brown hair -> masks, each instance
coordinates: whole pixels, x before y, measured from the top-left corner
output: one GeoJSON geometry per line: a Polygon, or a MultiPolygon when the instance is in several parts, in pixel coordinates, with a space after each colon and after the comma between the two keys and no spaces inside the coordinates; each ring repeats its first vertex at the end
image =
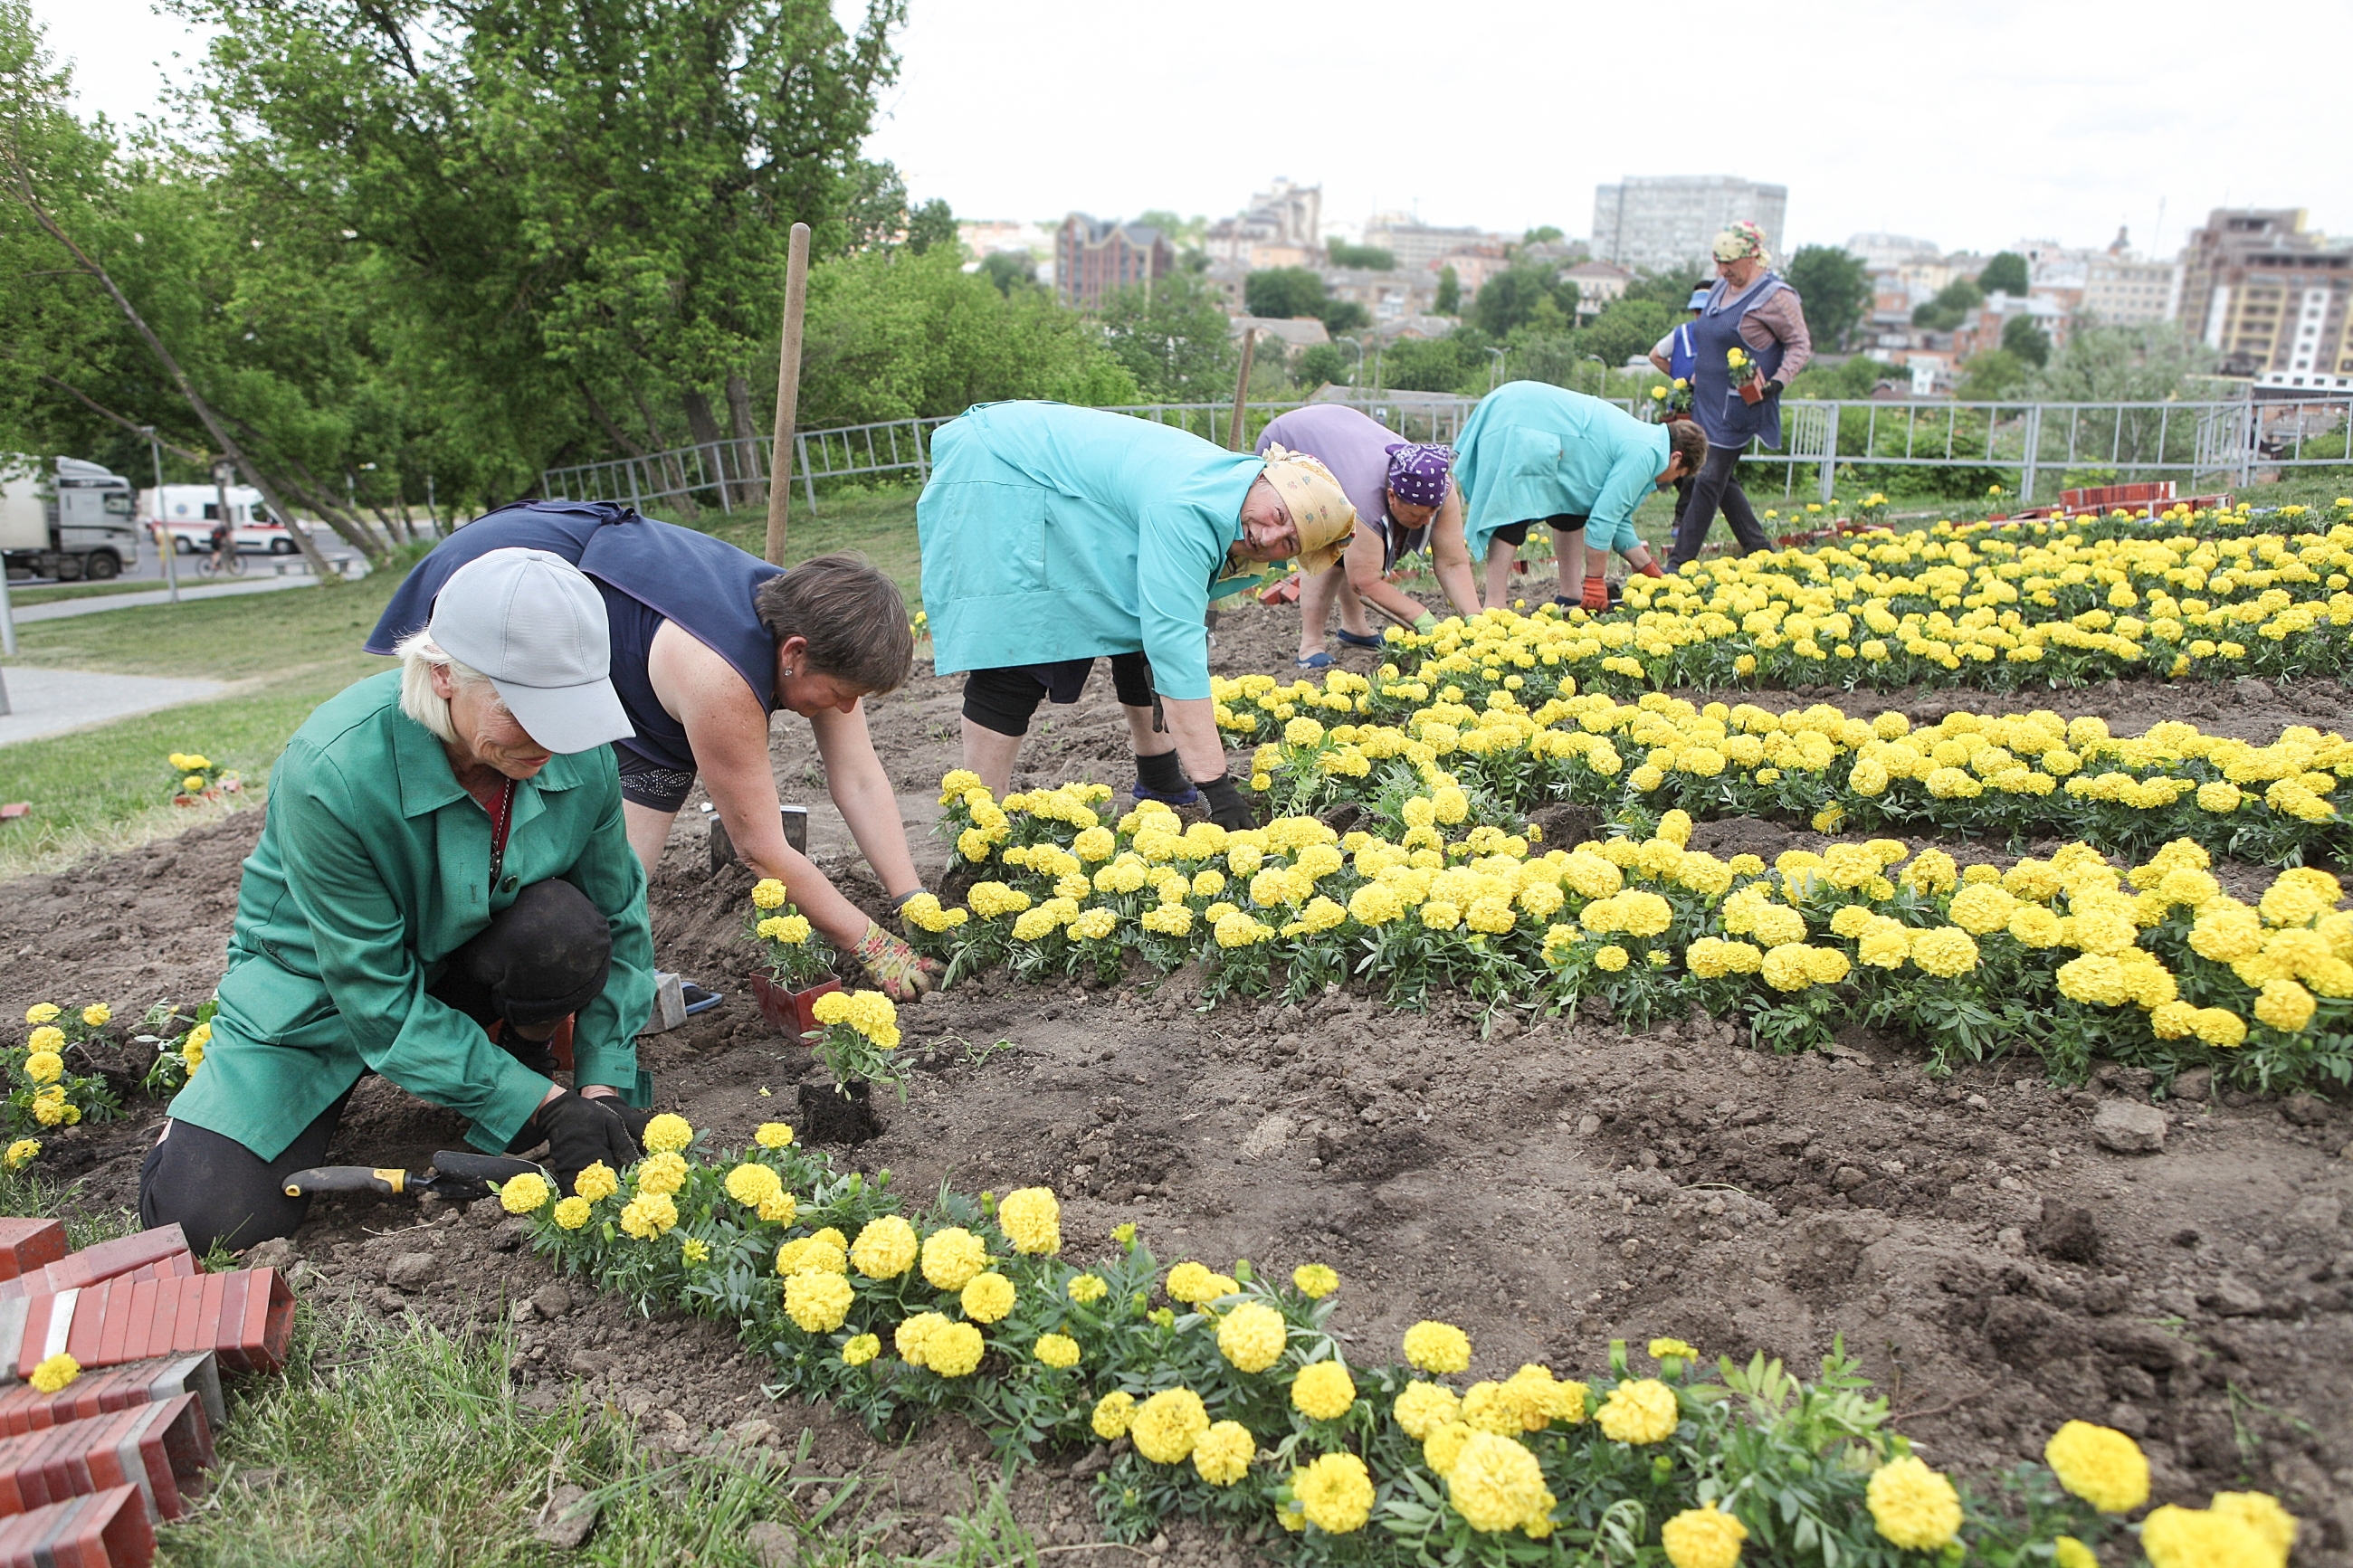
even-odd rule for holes
{"type": "Polygon", "coordinates": [[[754,595],[758,617],[779,644],[796,636],[807,639],[809,671],[828,675],[869,694],[890,692],[905,684],[913,668],[913,637],[904,603],[895,584],[860,554],[841,552],[811,558],[763,583],[754,595]]]}
{"type": "Polygon", "coordinates": [[[1671,455],[1684,458],[1686,475],[1696,474],[1710,456],[1710,443],[1696,421],[1679,419],[1669,424],[1671,455]]]}

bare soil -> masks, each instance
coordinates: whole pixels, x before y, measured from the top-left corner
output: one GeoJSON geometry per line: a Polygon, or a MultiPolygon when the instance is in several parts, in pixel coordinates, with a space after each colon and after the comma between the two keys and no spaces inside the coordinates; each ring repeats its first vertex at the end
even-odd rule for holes
{"type": "MultiPolygon", "coordinates": [[[[1931,1461],[1980,1476],[2032,1456],[2060,1420],[2084,1415],[2135,1433],[2152,1457],[2157,1500],[2202,1503],[2211,1489],[2252,1485],[2280,1492],[2309,1525],[2300,1563],[2353,1563],[2353,1113],[2342,1100],[2208,1096],[2193,1078],[2167,1103],[2162,1152],[2110,1153],[2090,1130],[2102,1100],[2148,1101],[2147,1075],[2109,1067],[2080,1089],[2049,1084],[2030,1059],[1928,1078],[1913,1049],[1856,1030],[1832,1054],[1784,1059],[1704,1016],[1629,1034],[1604,1019],[1398,1011],[1343,992],[1300,1009],[1237,1003],[1203,1014],[1186,973],[1104,992],[987,977],[903,1015],[913,1076],[905,1105],[880,1097],[884,1135],[836,1156],[921,1194],[1046,1182],[1066,1196],[1065,1231],[1082,1254],[1134,1219],[1166,1259],[1330,1261],[1346,1281],[1339,1321],[1366,1362],[1389,1358],[1409,1322],[1440,1315],[1469,1330],[1487,1376],[1540,1358],[1566,1372],[1599,1364],[1608,1339],[1672,1334],[1740,1358],[1759,1348],[1807,1371],[1842,1335],[1931,1461]]],[[[323,1202],[289,1247],[314,1309],[421,1312],[452,1328],[513,1321],[523,1398],[610,1400],[658,1441],[705,1454],[813,1435],[808,1493],[863,1477],[847,1508],[894,1550],[930,1548],[994,1468],[968,1428],[880,1444],[838,1415],[762,1395],[760,1365],[707,1323],[632,1320],[618,1304],[555,1282],[492,1205],[456,1211],[432,1204],[323,1202]]],[[[109,861],[0,887],[1,1006],[103,998],[120,1014],[201,997],[218,978],[240,860],[260,827],[253,812],[109,861]]],[[[807,1052],[765,1028],[740,985],[747,871],[712,868],[704,828],[683,815],[652,890],[662,963],[731,993],[723,1007],[640,1046],[661,1100],[726,1144],[783,1114],[811,1071],[807,1052]]],[[[2040,706],[2106,717],[2120,734],[2168,717],[2263,741],[2291,722],[2335,728],[2348,694],[2331,682],[2223,689],[2115,686],[2009,698],[1963,692],[1724,694],[1736,701],[1838,700],[1862,711],[2040,706]]],[[[928,876],[945,865],[929,824],[939,773],[955,763],[959,682],[925,676],[873,707],[872,725],[928,876]]],[[[1074,708],[1041,710],[1020,782],[1131,782],[1124,725],[1103,677],[1074,708]]],[[[332,1159],[417,1167],[463,1137],[459,1120],[373,1079],[355,1096],[332,1159]]],[[[127,1120],[52,1137],[43,1163],[96,1209],[129,1205],[161,1108],[139,1101],[127,1120]]],[[[879,910],[881,895],[828,808],[807,731],[786,721],[772,747],[786,796],[813,805],[813,852],[855,899],[879,910]]],[[[1084,1484],[1101,1457],[1071,1454],[1018,1481],[1012,1502],[1043,1543],[1098,1539],[1084,1484]]],[[[1290,672],[1296,619],[1250,606],[1223,618],[1214,658],[1222,672],[1290,672]]],[[[1725,854],[1810,837],[1751,820],[1702,826],[1695,841],[1725,854]]],[[[1238,1561],[1243,1547],[1172,1525],[1170,1554],[1186,1561],[1238,1561]]],[[[1377,657],[1334,645],[1342,664],[1369,670],[1377,657]]]]}

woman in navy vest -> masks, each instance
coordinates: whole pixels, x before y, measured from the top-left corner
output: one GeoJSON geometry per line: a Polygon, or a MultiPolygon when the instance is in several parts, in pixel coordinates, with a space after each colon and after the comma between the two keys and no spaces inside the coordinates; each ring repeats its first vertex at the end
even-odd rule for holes
{"type": "MultiPolygon", "coordinates": [[[[769,718],[781,708],[808,718],[826,770],[828,792],[885,890],[900,904],[921,889],[891,781],[874,752],[860,700],[902,687],[913,670],[913,636],[902,597],[889,579],[854,555],[820,556],[785,572],[708,534],[644,518],[625,505],[553,500],[510,505],[458,530],[408,573],[364,647],[384,655],[428,619],[440,587],[459,566],[492,550],[516,546],[548,551],[574,563],[599,587],[609,616],[611,679],[636,732],[615,743],[628,836],[649,878],[700,771],[712,803],[740,856],[757,875],[783,880],[797,908],[835,948],[857,958],[878,986],[900,1000],[911,1000],[935,984],[937,968],[871,921],[786,840],[768,747],[769,718]]],[[[710,1001],[688,993],[693,1011],[710,1001]]]]}
{"type": "Polygon", "coordinates": [[[1771,547],[1736,475],[1736,463],[1752,439],[1774,449],[1781,446],[1780,395],[1811,358],[1810,340],[1798,293],[1770,270],[1763,232],[1754,224],[1741,219],[1718,235],[1713,246],[1719,279],[1689,330],[1693,349],[1694,415],[1709,440],[1710,457],[1700,471],[1677,524],[1670,567],[1679,567],[1697,557],[1721,505],[1744,554],[1771,547]],[[1733,350],[1740,351],[1744,362],[1736,374],[1730,363],[1733,350]]]}

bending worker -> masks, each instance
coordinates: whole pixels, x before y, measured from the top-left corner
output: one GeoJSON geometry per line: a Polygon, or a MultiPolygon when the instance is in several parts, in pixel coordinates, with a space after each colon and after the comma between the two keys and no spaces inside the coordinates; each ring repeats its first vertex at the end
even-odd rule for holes
{"type": "Polygon", "coordinates": [[[1455,475],[1466,499],[1465,536],[1470,552],[1484,554],[1488,606],[1504,604],[1510,563],[1532,524],[1542,522],[1553,528],[1562,605],[1581,574],[1583,606],[1597,612],[1608,609],[1606,570],[1609,551],[1617,550],[1648,576],[1664,575],[1634,532],[1631,515],[1645,495],[1698,469],[1707,458],[1707,441],[1698,426],[1685,420],[1662,426],[1641,423],[1606,401],[1543,383],[1518,381],[1504,384],[1480,403],[1456,442],[1455,475]]]}
{"type": "Polygon", "coordinates": [[[939,674],[965,671],[963,763],[1000,797],[1008,791],[1023,737],[1040,700],[1076,702],[1098,657],[1108,656],[1137,759],[1136,795],[1183,805],[1206,795],[1212,820],[1231,828],[1253,820],[1250,800],[1229,775],[1210,697],[1205,613],[1212,597],[1254,586],[1262,576],[1240,565],[1300,557],[1303,571],[1324,571],[1346,549],[1355,517],[1347,497],[1323,465],[1293,452],[1233,453],[1178,430],[1120,415],[1035,401],[977,405],[936,433],[932,474],[917,504],[926,603],[939,674]]]}
{"type": "Polygon", "coordinates": [[[272,770],[265,828],[244,870],[210,1043],[141,1170],[139,1209],[145,1226],[181,1223],[194,1248],[241,1247],[292,1231],[308,1207],[281,1190],[288,1173],[322,1163],[353,1089],[367,1072],[472,1120],[468,1141],[485,1152],[524,1152],[542,1143],[563,1186],[600,1159],[617,1172],[635,1157],[649,1089],[633,1046],[653,1002],[652,953],[642,868],[627,844],[619,785],[607,744],[630,731],[609,673],[606,609],[592,584],[566,562],[543,552],[508,549],[489,553],[451,575],[427,627],[402,640],[399,668],[363,679],[313,710],[272,770]],[[548,1039],[570,1017],[572,1087],[556,1084],[548,1039]]]}
{"type": "Polygon", "coordinates": [[[856,958],[878,986],[902,1002],[934,987],[938,969],[849,901],[814,864],[786,843],[768,745],[770,716],[781,707],[809,719],[832,799],[888,894],[900,904],[921,889],[892,784],[873,749],[861,699],[898,689],[912,673],[913,639],[902,597],[889,579],[852,555],[818,556],[785,572],[705,533],[644,518],[622,505],[548,500],[505,507],[458,530],[408,573],[365,645],[369,652],[389,654],[431,615],[437,595],[459,567],[490,551],[518,546],[548,551],[576,565],[597,586],[612,626],[613,679],[632,727],[616,741],[628,837],[649,879],[699,773],[733,845],[756,875],[783,880],[797,909],[837,949],[856,958]]]}
{"type": "Polygon", "coordinates": [[[1342,404],[1310,405],[1278,416],[1262,433],[1257,449],[1263,456],[1278,447],[1315,458],[1333,474],[1355,510],[1358,525],[1337,568],[1303,575],[1300,595],[1302,624],[1297,665],[1311,668],[1327,668],[1333,660],[1324,648],[1326,622],[1335,597],[1342,616],[1341,641],[1363,648],[1381,646],[1364,612],[1367,603],[1400,625],[1427,630],[1437,619],[1435,614],[1386,580],[1402,557],[1428,548],[1440,584],[1451,605],[1467,618],[1479,611],[1478,593],[1464,543],[1461,495],[1451,479],[1451,452],[1444,446],[1407,443],[1375,419],[1342,404]]]}

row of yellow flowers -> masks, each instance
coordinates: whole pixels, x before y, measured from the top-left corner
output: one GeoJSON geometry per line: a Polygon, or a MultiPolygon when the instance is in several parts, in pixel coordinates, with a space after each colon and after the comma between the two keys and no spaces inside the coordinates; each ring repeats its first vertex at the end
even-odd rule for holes
{"type": "Polygon", "coordinates": [[[1277,813],[1316,814],[1352,802],[1394,826],[1393,806],[1433,767],[1450,769],[1473,799],[1473,818],[1503,823],[1546,804],[1570,800],[1635,823],[1673,807],[1704,818],[1755,815],[1809,823],[1819,831],[1898,829],[2021,841],[2069,834],[2128,855],[2184,837],[2236,858],[2274,864],[2321,858],[2353,845],[2353,827],[2329,797],[2353,770],[2353,745],[2336,733],[2295,725],[2264,746],[2165,721],[2138,737],[2117,739],[2096,716],[2066,721],[2054,712],[1957,713],[1918,727],[1893,710],[1862,719],[1826,702],[1777,712],[1750,703],[1701,705],[1653,691],[1630,703],[1576,690],[1571,679],[1539,701],[1512,674],[1477,668],[1409,679],[1390,665],[1371,679],[1345,671],[1284,684],[1264,675],[1212,681],[1219,721],[1229,735],[1258,742],[1251,779],[1277,813]]]}
{"type": "MultiPolygon", "coordinates": [[[[692,1127],[668,1114],[648,1125],[646,1157],[625,1173],[592,1165],[566,1197],[530,1174],[504,1184],[501,1205],[533,1220],[538,1250],[642,1307],[683,1309],[732,1322],[795,1394],[834,1398],[878,1431],[947,1410],[974,1420],[1009,1466],[1033,1460],[1041,1447],[1125,1439],[1093,1487],[1100,1521],[1113,1540],[1134,1542],[1185,1513],[1241,1531],[1271,1521],[1299,1560],[1375,1563],[1569,1562],[1604,1545],[1615,1560],[1664,1560],[1674,1568],[1735,1568],[1752,1543],[1759,1559],[1928,1563],[1971,1554],[2005,1568],[2094,1568],[2093,1547],[2148,1501],[2147,1460],[2125,1434],[2074,1420],[2052,1435],[2042,1465],[2011,1473],[1998,1498],[1973,1498],[1915,1454],[1840,1346],[1810,1384],[1763,1357],[1715,1363],[1680,1339],[1650,1341],[1645,1371],[1619,1342],[1598,1372],[1567,1378],[1539,1363],[1474,1381],[1472,1342],[1454,1325],[1425,1320],[1403,1335],[1404,1365],[1354,1366],[1329,1323],[1342,1280],[1320,1263],[1271,1278],[1241,1260],[1220,1271],[1196,1259],[1164,1271],[1130,1225],[1115,1228],[1109,1255],[1082,1268],[1063,1259],[1062,1212],[1050,1188],[944,1197],[919,1226],[888,1190],[799,1147],[785,1124],[762,1126],[749,1148],[703,1157],[692,1127]]],[[[2239,1547],[2249,1568],[2284,1568],[2296,1523],[2267,1496],[2223,1493],[2209,1510],[2158,1508],[2138,1523],[2139,1542],[2158,1568],[2191,1568],[2219,1544],[2239,1547]]]]}
{"type": "Polygon", "coordinates": [[[1024,974],[1091,969],[1108,982],[1135,961],[1163,971],[1199,963],[1207,999],[1278,990],[1295,999],[1354,979],[1407,1005],[1446,985],[1500,1006],[1564,1008],[1598,994],[1629,1022],[1697,1007],[1752,1022],[1762,1042],[1789,1051],[1824,1043],[1853,1019],[1908,1033],[1944,1061],[2033,1049],[2062,1077],[2079,1078],[2095,1056],[2147,1065],[2168,1076],[2194,1064],[2260,1088],[2353,1081],[2353,919],[2334,876],[2306,868],[2282,871],[2253,905],[2223,892],[2200,845],[2178,839],[2126,869],[2080,842],[2049,857],[1959,866],[1948,852],[1883,839],[1728,860],[1689,848],[1690,817],[1671,809],[1652,832],[1560,847],[1471,818],[1471,796],[1435,767],[1396,810],[1407,830],[1395,841],[1294,816],[1232,833],[1148,803],[1107,825],[1096,814],[1109,791],[1080,784],[996,800],[968,773],[944,779],[944,817],[966,860],[996,874],[971,886],[965,909],[922,895],[905,911],[919,942],[964,973],[1001,963],[1024,974]]]}

